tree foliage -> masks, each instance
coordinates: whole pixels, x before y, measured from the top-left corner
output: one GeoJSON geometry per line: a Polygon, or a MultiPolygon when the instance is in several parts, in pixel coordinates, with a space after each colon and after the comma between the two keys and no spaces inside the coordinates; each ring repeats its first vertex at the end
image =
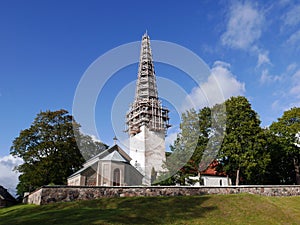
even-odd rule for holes
{"type": "Polygon", "coordinates": [[[270,131],[275,135],[277,140],[278,146],[277,150],[280,150],[277,152],[281,155],[281,159],[284,159],[284,162],[280,165],[289,168],[293,167],[292,174],[286,174],[286,179],[289,179],[290,176],[295,176],[290,179],[290,182],[300,184],[300,125],[300,108],[295,107],[288,110],[283,113],[282,117],[278,119],[278,121],[273,123],[270,127],[270,131]]]}
{"type": "Polygon", "coordinates": [[[210,130],[211,118],[210,120],[211,113],[210,108],[205,107],[197,113],[196,110],[192,109],[182,114],[182,120],[180,126],[181,131],[178,135],[173,145],[170,146],[172,154],[169,155],[165,164],[165,166],[168,171],[167,173],[162,175],[159,179],[163,181],[160,184],[168,185],[169,184],[179,184],[183,185],[187,182],[194,182],[188,179],[190,176],[194,176],[198,174],[199,170],[199,165],[202,158],[203,153],[208,141],[210,130]],[[164,179],[167,177],[169,179],[164,179]]]}
{"type": "Polygon", "coordinates": [[[266,138],[263,131],[260,126],[260,121],[256,112],[251,107],[251,105],[245,97],[237,96],[239,97],[232,97],[225,102],[227,115],[226,120],[226,133],[219,155],[225,172],[235,180],[236,186],[241,181],[246,184],[256,183],[260,181],[258,175],[262,178],[270,159],[266,146],[267,146],[266,138]]]}
{"type": "Polygon", "coordinates": [[[252,108],[248,100],[244,97],[239,96],[228,99],[225,103],[216,105],[211,108],[206,107],[198,111],[198,113],[194,110],[190,110],[183,114],[180,126],[181,130],[171,148],[172,154],[167,158],[166,167],[173,175],[168,174],[168,179],[162,184],[186,184],[187,178],[193,176],[206,169],[213,160],[217,159],[219,162],[219,170],[228,174],[238,185],[240,181],[244,184],[251,184],[264,183],[265,179],[271,159],[270,152],[270,148],[275,146],[269,144],[270,136],[268,132],[260,127],[260,121],[257,114],[252,108]]]}
{"type": "Polygon", "coordinates": [[[262,184],[276,185],[283,184],[288,185],[286,184],[291,184],[295,183],[294,167],[293,167],[291,158],[286,153],[285,148],[286,144],[282,141],[280,137],[276,135],[269,129],[265,127],[264,132],[266,137],[267,145],[267,150],[270,156],[270,162],[267,167],[264,176],[262,184]]]}
{"type": "Polygon", "coordinates": [[[82,134],[83,133],[79,133],[77,137],[77,144],[79,148],[84,159],[87,160],[91,158],[108,148],[108,145],[105,144],[99,141],[93,139],[91,136],[82,134]]]}
{"type": "Polygon", "coordinates": [[[53,184],[66,184],[67,177],[79,169],[80,169],[85,160],[81,153],[76,141],[77,136],[81,146],[85,146],[85,149],[93,149],[92,154],[86,153],[86,157],[92,156],[97,150],[101,152],[103,145],[100,149],[100,143],[92,145],[92,141],[91,138],[80,133],[79,129],[80,125],[74,121],[73,117],[69,115],[67,111],[62,109],[57,111],[49,111],[41,112],[37,115],[32,124],[29,128],[21,131],[18,137],[14,140],[10,151],[12,155],[22,158],[24,163],[16,168],[21,173],[17,187],[18,194],[21,195],[27,191],[31,191],[42,185],[53,184]],[[95,149],[95,145],[99,145],[99,149],[95,149]]]}

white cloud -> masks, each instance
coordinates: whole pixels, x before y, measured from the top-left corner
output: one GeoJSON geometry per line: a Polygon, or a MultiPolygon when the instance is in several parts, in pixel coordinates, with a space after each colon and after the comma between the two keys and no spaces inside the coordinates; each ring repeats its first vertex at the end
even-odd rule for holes
{"type": "Polygon", "coordinates": [[[287,72],[291,72],[295,70],[297,68],[297,64],[295,63],[291,63],[293,64],[289,64],[287,68],[287,72]]]}
{"type": "Polygon", "coordinates": [[[19,172],[13,171],[15,167],[23,163],[23,160],[19,158],[16,158],[10,155],[2,157],[0,157],[0,185],[1,185],[8,189],[10,192],[11,193],[15,195],[16,193],[16,186],[18,183],[18,176],[21,174],[17,173],[19,172]]]}
{"type": "Polygon", "coordinates": [[[266,51],[262,52],[259,52],[258,54],[258,58],[257,67],[259,67],[263,65],[264,64],[271,64],[271,62],[268,55],[269,53],[266,51]]]}
{"type": "Polygon", "coordinates": [[[300,42],[300,30],[298,30],[298,31],[292,34],[286,42],[286,43],[290,45],[295,46],[298,48],[299,48],[298,46],[300,42]]]}
{"type": "Polygon", "coordinates": [[[251,52],[252,53],[257,54],[257,63],[256,68],[260,67],[265,64],[272,65],[271,61],[269,57],[269,52],[257,46],[257,41],[260,39],[265,19],[264,13],[256,7],[250,2],[245,2],[243,3],[239,2],[235,2],[231,7],[229,13],[229,18],[226,30],[221,37],[221,41],[224,46],[228,46],[234,49],[238,49],[251,52]]]}
{"type": "Polygon", "coordinates": [[[199,86],[194,88],[191,93],[187,96],[185,104],[183,107],[184,110],[194,107],[198,109],[207,106],[211,107],[216,104],[224,102],[227,99],[233,96],[243,95],[245,92],[245,84],[238,81],[235,77],[230,70],[230,65],[227,63],[219,61],[216,61],[213,66],[211,70],[211,75],[209,76],[207,81],[199,86]]]}
{"type": "Polygon", "coordinates": [[[262,84],[271,83],[278,81],[282,80],[281,79],[281,76],[275,75],[271,75],[270,76],[269,71],[268,69],[264,69],[262,72],[260,79],[260,83],[262,84]]]}
{"type": "Polygon", "coordinates": [[[299,83],[295,85],[291,88],[290,93],[291,94],[296,96],[294,97],[296,97],[300,98],[300,83],[299,83]]]}
{"type": "Polygon", "coordinates": [[[165,144],[167,149],[169,148],[169,146],[174,144],[174,142],[176,139],[179,132],[180,131],[176,132],[175,132],[168,134],[165,140],[165,144]]]}
{"type": "Polygon", "coordinates": [[[300,107],[300,71],[299,67],[297,70],[297,64],[294,63],[287,66],[286,71],[283,76],[281,78],[282,85],[286,88],[283,90],[279,90],[277,94],[275,94],[279,97],[274,101],[272,105],[272,109],[278,111],[285,111],[293,107],[300,107]]]}
{"type": "Polygon", "coordinates": [[[272,108],[272,110],[276,110],[280,108],[280,103],[278,99],[274,101],[271,106],[272,108]]]}
{"type": "Polygon", "coordinates": [[[92,139],[94,142],[102,142],[102,141],[98,139],[98,137],[94,135],[89,135],[92,139]]]}
{"type": "Polygon", "coordinates": [[[261,34],[262,27],[264,20],[264,14],[254,7],[251,3],[247,2],[243,4],[238,2],[231,6],[229,14],[229,20],[227,25],[227,29],[221,38],[222,44],[233,48],[246,50],[250,48],[253,43],[260,38],[261,34]]]}
{"type": "Polygon", "coordinates": [[[292,79],[296,82],[300,82],[300,69],[299,69],[292,75],[292,79]]]}
{"type": "Polygon", "coordinates": [[[284,23],[285,24],[283,25],[294,26],[300,23],[300,5],[295,5],[297,6],[293,6],[283,17],[284,23]]]}
{"type": "Polygon", "coordinates": [[[290,0],[279,0],[279,4],[283,6],[286,5],[290,3],[290,0]]]}
{"type": "Polygon", "coordinates": [[[289,93],[296,98],[300,99],[300,69],[298,70],[293,74],[292,78],[293,84],[291,88],[289,93]]]}

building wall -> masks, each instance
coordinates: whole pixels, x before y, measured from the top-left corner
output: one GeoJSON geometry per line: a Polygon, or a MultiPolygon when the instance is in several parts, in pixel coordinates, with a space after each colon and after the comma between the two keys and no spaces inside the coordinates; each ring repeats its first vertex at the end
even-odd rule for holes
{"type": "Polygon", "coordinates": [[[146,149],[145,142],[146,136],[145,131],[146,127],[144,126],[143,126],[139,129],[142,131],[137,134],[133,136],[130,136],[130,154],[129,154],[132,159],[130,163],[135,167],[144,175],[145,175],[145,153],[146,149]]]}
{"type": "Polygon", "coordinates": [[[132,159],[131,164],[135,167],[144,175],[143,184],[146,185],[151,185],[151,176],[152,168],[154,168],[156,172],[162,171],[162,163],[166,160],[165,153],[165,134],[162,130],[161,132],[151,131],[146,127],[142,125],[141,132],[135,135],[130,137],[130,156],[132,159]]]}
{"type": "MultiPolygon", "coordinates": [[[[48,198],[45,195],[45,191],[44,191],[45,189],[43,188],[41,188],[39,189],[34,192],[30,194],[29,194],[27,198],[28,198],[26,202],[29,204],[31,204],[42,205],[46,203],[44,200],[46,199],[44,198],[48,198]],[[43,197],[43,201],[41,201],[42,199],[43,197]]],[[[59,200],[58,197],[57,200],[59,200]]]]}
{"type": "Polygon", "coordinates": [[[86,171],[76,175],[68,179],[68,185],[71,186],[113,186],[114,178],[114,170],[119,168],[120,172],[120,186],[129,185],[137,185],[141,184],[141,174],[137,173],[131,165],[125,163],[108,161],[101,161],[96,165],[100,166],[98,168],[94,168],[86,171]]]}
{"type": "Polygon", "coordinates": [[[127,164],[125,166],[125,179],[124,186],[125,186],[141,185],[142,184],[143,176],[143,175],[133,168],[131,165],[127,164]]]}
{"type": "Polygon", "coordinates": [[[132,187],[95,187],[73,186],[45,186],[35,192],[31,193],[28,197],[28,203],[33,204],[42,205],[57,202],[66,202],[78,200],[88,200],[97,199],[105,197],[123,197],[146,196],[187,196],[198,195],[221,194],[229,194],[248,193],[269,196],[293,196],[300,195],[300,185],[280,186],[267,186],[259,185],[257,186],[239,186],[217,187],[188,187],[184,186],[180,187],[170,187],[156,186],[144,187],[138,186],[132,187]]]}
{"type": "Polygon", "coordinates": [[[203,176],[202,174],[201,178],[203,181],[204,186],[227,186],[231,185],[231,183],[228,177],[212,176],[203,176]]]}
{"type": "Polygon", "coordinates": [[[6,207],[6,202],[3,198],[2,200],[0,196],[0,209],[2,207],[6,207]]]}
{"type": "Polygon", "coordinates": [[[82,174],[77,174],[77,175],[70,178],[68,178],[67,182],[69,186],[80,186],[85,185],[86,181],[86,177],[81,175],[82,174]]]}

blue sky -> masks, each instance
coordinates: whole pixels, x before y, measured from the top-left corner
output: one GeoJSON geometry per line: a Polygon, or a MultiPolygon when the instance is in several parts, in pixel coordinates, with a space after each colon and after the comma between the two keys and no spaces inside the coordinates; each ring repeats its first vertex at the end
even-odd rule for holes
{"type": "MultiPolygon", "coordinates": [[[[300,105],[300,1],[267,1],[171,1],[75,1],[67,0],[41,1],[1,0],[0,5],[0,100],[1,110],[0,125],[0,178],[4,176],[4,168],[17,162],[8,157],[11,143],[21,130],[29,127],[38,112],[46,110],[66,109],[71,113],[74,95],[78,84],[85,71],[99,56],[120,45],[139,40],[147,28],[151,40],[161,40],[175,43],[190,49],[205,61],[221,85],[226,99],[232,95],[245,95],[260,116],[263,126],[267,126],[281,116],[284,110],[300,105]]],[[[133,64],[116,73],[108,82],[98,100],[96,110],[96,122],[101,140],[108,144],[112,144],[113,130],[111,126],[110,112],[112,101],[123,87],[136,79],[137,64],[133,64]]],[[[198,108],[202,106],[201,100],[197,99],[199,91],[193,82],[188,81],[182,72],[157,62],[155,66],[157,75],[170,79],[181,85],[198,104],[198,108]]],[[[202,90],[213,95],[214,85],[212,80],[202,83],[202,90]]],[[[173,135],[178,129],[178,113],[172,110],[173,126],[169,136],[173,135]]]]}

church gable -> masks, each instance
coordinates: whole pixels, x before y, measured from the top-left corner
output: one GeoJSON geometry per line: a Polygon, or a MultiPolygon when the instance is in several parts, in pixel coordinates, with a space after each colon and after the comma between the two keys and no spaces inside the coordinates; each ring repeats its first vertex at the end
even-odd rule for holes
{"type": "Polygon", "coordinates": [[[68,185],[73,186],[115,186],[134,185],[140,185],[143,177],[130,163],[131,159],[126,152],[121,149],[118,145],[115,145],[110,148],[99,154],[89,160],[83,165],[84,167],[72,175],[68,179],[68,185]]]}
{"type": "Polygon", "coordinates": [[[101,159],[103,161],[109,161],[122,162],[126,162],[124,163],[129,162],[122,156],[121,155],[121,154],[116,151],[113,152],[101,159]]]}

